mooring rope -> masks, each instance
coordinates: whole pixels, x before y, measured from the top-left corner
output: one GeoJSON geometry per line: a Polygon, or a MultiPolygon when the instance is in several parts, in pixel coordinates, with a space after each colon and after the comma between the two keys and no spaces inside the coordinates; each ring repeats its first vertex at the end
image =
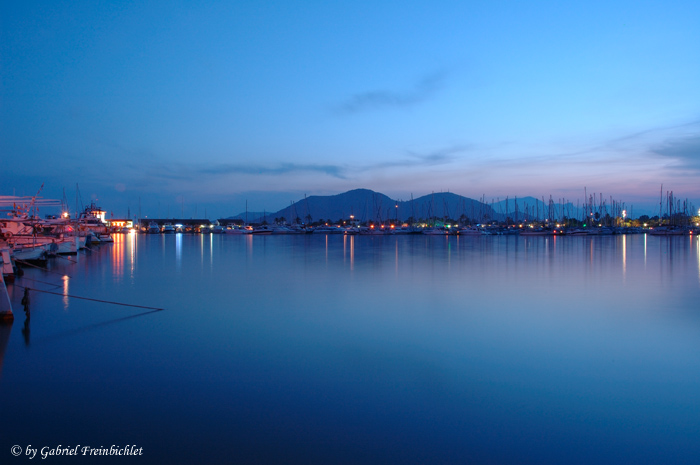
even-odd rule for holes
{"type": "Polygon", "coordinates": [[[130,307],[148,309],[150,310],[161,311],[165,309],[161,308],[147,306],[143,306],[118,302],[84,297],[48,291],[31,288],[15,284],[15,286],[33,291],[45,293],[59,296],[91,301],[97,302],[117,305],[130,307]]]}
{"type": "MultiPolygon", "coordinates": [[[[32,279],[34,278],[29,278],[25,276],[22,276],[21,279],[24,280],[28,280],[48,285],[54,287],[60,287],[64,285],[61,283],[57,284],[55,283],[45,282],[40,280],[32,279]]],[[[19,284],[18,287],[20,287],[19,284]]]]}
{"type": "Polygon", "coordinates": [[[67,274],[48,269],[48,268],[43,267],[21,260],[15,258],[14,261],[23,265],[39,269],[47,272],[52,273],[58,274],[62,276],[65,276],[72,277],[68,275],[67,274]]]}

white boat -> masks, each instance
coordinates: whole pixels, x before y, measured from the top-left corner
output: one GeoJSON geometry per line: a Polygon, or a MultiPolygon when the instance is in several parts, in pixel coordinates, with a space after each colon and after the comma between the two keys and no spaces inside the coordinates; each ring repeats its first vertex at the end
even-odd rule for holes
{"type": "Polygon", "coordinates": [[[312,232],[315,234],[344,234],[345,230],[344,229],[337,226],[321,226],[314,228],[312,232]]]}
{"type": "Polygon", "coordinates": [[[49,256],[56,255],[58,247],[56,244],[42,244],[40,245],[18,245],[13,247],[11,254],[16,261],[36,261],[43,262],[47,260],[49,256]]]}
{"type": "Polygon", "coordinates": [[[70,255],[77,254],[79,250],[86,247],[87,236],[65,236],[58,244],[58,254],[68,254],[70,255]]]}
{"type": "Polygon", "coordinates": [[[422,234],[427,235],[446,235],[448,234],[448,230],[444,228],[436,227],[431,227],[433,228],[429,228],[423,229],[422,234]]]}
{"type": "Polygon", "coordinates": [[[160,229],[159,225],[155,222],[151,221],[149,224],[147,229],[146,232],[150,234],[156,234],[160,233],[160,229]]]}
{"type": "Polygon", "coordinates": [[[687,228],[671,226],[660,226],[649,230],[647,234],[658,236],[674,236],[689,235],[691,232],[691,230],[687,228]]]}
{"type": "Polygon", "coordinates": [[[362,235],[384,235],[388,233],[382,228],[368,227],[367,227],[360,227],[357,233],[357,234],[362,235]]]}
{"type": "Polygon", "coordinates": [[[233,225],[222,230],[223,234],[238,235],[247,235],[252,233],[252,230],[235,225],[233,225]]]}
{"type": "Polygon", "coordinates": [[[468,227],[462,228],[458,230],[458,234],[460,235],[473,236],[480,236],[484,234],[484,233],[483,229],[475,226],[470,226],[468,227]]]}
{"type": "Polygon", "coordinates": [[[520,232],[520,235],[527,236],[545,236],[554,235],[555,233],[553,230],[545,228],[527,228],[520,232]]]}
{"type": "Polygon", "coordinates": [[[268,235],[272,234],[273,230],[273,229],[266,225],[262,225],[262,226],[255,227],[250,230],[250,233],[256,235],[268,235]]]}
{"type": "Polygon", "coordinates": [[[162,233],[165,234],[173,234],[177,231],[172,223],[165,223],[162,228],[162,233]]]}
{"type": "Polygon", "coordinates": [[[588,230],[580,228],[576,228],[568,231],[567,235],[576,236],[582,236],[587,235],[589,234],[588,230]]]}
{"type": "Polygon", "coordinates": [[[289,226],[284,226],[290,231],[287,233],[296,234],[306,234],[310,232],[305,228],[297,224],[289,226]]]}
{"type": "Polygon", "coordinates": [[[301,228],[296,228],[285,225],[274,225],[270,228],[272,229],[272,234],[304,234],[307,232],[301,228]]]}
{"type": "Polygon", "coordinates": [[[113,242],[113,238],[111,236],[113,229],[105,222],[104,217],[106,213],[105,211],[100,209],[92,202],[79,216],[77,220],[79,227],[81,231],[89,231],[95,234],[91,238],[91,242],[103,243],[108,242],[113,242]]]}

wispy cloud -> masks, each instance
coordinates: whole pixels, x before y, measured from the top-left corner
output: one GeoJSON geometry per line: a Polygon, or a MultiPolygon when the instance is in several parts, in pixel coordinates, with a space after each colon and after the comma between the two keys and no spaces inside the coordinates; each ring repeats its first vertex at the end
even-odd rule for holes
{"type": "Polygon", "coordinates": [[[610,144],[624,143],[628,141],[641,140],[646,140],[647,137],[657,137],[662,134],[678,134],[683,132],[692,134],[700,132],[700,121],[696,120],[678,124],[654,127],[631,134],[622,136],[610,141],[610,144]]]}
{"type": "Polygon", "coordinates": [[[426,153],[421,153],[413,151],[407,151],[408,156],[401,159],[376,163],[358,167],[358,171],[369,171],[377,169],[394,168],[425,167],[450,163],[457,158],[456,154],[469,150],[470,146],[457,145],[440,149],[426,153]]]}
{"type": "Polygon", "coordinates": [[[438,72],[429,75],[420,80],[410,89],[405,91],[381,90],[373,90],[355,94],[337,106],[336,111],[340,114],[351,114],[383,108],[400,107],[410,106],[424,101],[432,96],[442,87],[445,77],[445,72],[438,72]]]}
{"type": "Polygon", "coordinates": [[[176,168],[170,167],[159,171],[159,177],[174,178],[192,173],[214,176],[223,176],[235,174],[254,176],[274,176],[301,173],[314,173],[323,174],[335,178],[345,180],[350,178],[355,174],[381,169],[392,168],[421,167],[450,163],[456,158],[455,154],[468,150],[468,146],[452,146],[427,153],[420,153],[412,151],[406,151],[407,156],[400,159],[361,165],[313,164],[282,163],[269,165],[259,164],[243,164],[223,163],[201,166],[191,169],[184,167],[176,168]]]}
{"type": "Polygon", "coordinates": [[[201,174],[216,175],[238,174],[257,175],[283,175],[298,172],[314,172],[328,175],[340,179],[346,179],[345,168],[339,165],[300,164],[290,163],[283,163],[271,166],[242,164],[217,164],[197,169],[196,171],[201,174]]]}
{"type": "MultiPolygon", "coordinates": [[[[644,161],[657,163],[660,157],[677,162],[674,168],[700,170],[700,121],[692,121],[687,123],[654,127],[633,133],[623,135],[588,145],[584,144],[577,150],[554,152],[540,151],[536,149],[530,149],[531,155],[514,157],[522,163],[530,163],[542,166],[548,163],[567,164],[575,163],[581,166],[586,165],[613,165],[634,163],[639,164],[644,161]]],[[[489,160],[489,163],[495,163],[499,160],[489,160]]]]}
{"type": "Polygon", "coordinates": [[[700,171],[700,130],[698,134],[680,138],[668,139],[663,143],[652,149],[652,153],[675,160],[677,163],[674,168],[685,170],[700,171]]]}
{"type": "Polygon", "coordinates": [[[419,153],[412,151],[407,152],[414,160],[414,164],[429,165],[434,165],[448,163],[458,158],[456,154],[462,153],[471,150],[473,147],[469,145],[454,145],[426,153],[419,153]]]}

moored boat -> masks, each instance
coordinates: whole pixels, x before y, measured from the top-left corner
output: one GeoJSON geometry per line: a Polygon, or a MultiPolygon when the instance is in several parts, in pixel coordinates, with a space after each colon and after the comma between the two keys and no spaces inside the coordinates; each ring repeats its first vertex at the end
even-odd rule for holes
{"type": "Polygon", "coordinates": [[[221,230],[223,233],[231,235],[244,235],[251,234],[252,230],[237,225],[233,225],[221,230]]]}
{"type": "Polygon", "coordinates": [[[145,231],[149,234],[156,234],[160,233],[160,228],[157,222],[150,221],[147,230],[145,231]]]}
{"type": "Polygon", "coordinates": [[[691,230],[688,228],[672,226],[660,226],[649,230],[648,234],[656,236],[676,236],[687,235],[691,234],[691,230]]]}

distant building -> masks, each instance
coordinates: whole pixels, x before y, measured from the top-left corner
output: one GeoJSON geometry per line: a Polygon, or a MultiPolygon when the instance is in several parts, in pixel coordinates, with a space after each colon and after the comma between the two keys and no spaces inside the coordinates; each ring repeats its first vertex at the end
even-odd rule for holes
{"type": "Polygon", "coordinates": [[[104,220],[110,227],[119,228],[129,228],[129,229],[133,228],[134,224],[133,225],[133,220],[127,219],[120,219],[112,218],[114,219],[104,220]]]}

